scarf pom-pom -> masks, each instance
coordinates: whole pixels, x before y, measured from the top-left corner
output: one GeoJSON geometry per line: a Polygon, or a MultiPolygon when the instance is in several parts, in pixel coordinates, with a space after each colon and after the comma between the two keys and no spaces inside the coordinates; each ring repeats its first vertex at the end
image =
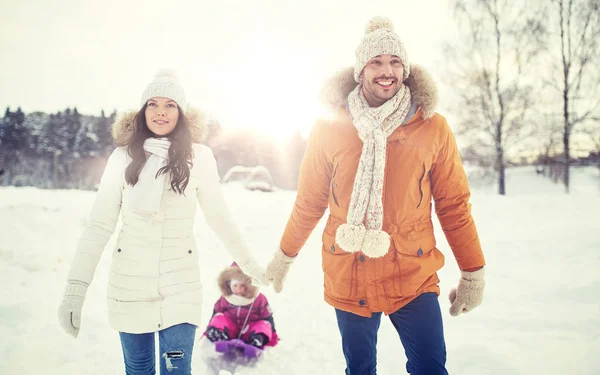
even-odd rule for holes
{"type": "Polygon", "coordinates": [[[365,237],[366,230],[363,225],[353,225],[346,223],[341,225],[337,228],[336,235],[336,242],[344,251],[351,252],[356,252],[361,250],[363,245],[363,241],[365,237]]]}
{"type": "Polygon", "coordinates": [[[382,230],[368,230],[365,235],[362,251],[367,257],[372,258],[378,258],[386,255],[389,249],[391,241],[389,234],[382,230]]]}

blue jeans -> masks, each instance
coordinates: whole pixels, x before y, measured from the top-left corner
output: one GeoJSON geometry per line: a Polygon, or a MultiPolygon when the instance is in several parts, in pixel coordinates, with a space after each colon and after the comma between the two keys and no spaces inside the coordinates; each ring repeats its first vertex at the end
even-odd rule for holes
{"type": "MultiPolygon", "coordinates": [[[[437,295],[433,293],[424,293],[399,310],[388,316],[399,334],[407,359],[406,369],[408,373],[416,375],[448,375],[445,368],[446,352],[441,312],[437,295]]],[[[342,346],[347,365],[345,375],[376,375],[376,357],[377,333],[379,328],[382,313],[373,313],[372,317],[368,318],[336,309],[337,322],[342,338],[342,346]]]]}
{"type": "MultiPolygon", "coordinates": [[[[158,331],[159,343],[159,347],[160,375],[191,375],[191,361],[195,336],[196,326],[187,323],[183,323],[158,331]]],[[[156,373],[155,366],[155,332],[138,334],[119,332],[125,362],[126,375],[152,375],[156,373]]]]}

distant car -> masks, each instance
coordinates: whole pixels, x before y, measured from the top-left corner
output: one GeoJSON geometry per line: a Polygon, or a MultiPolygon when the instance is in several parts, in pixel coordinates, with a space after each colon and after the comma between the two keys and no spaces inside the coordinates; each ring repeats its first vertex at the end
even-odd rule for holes
{"type": "Polygon", "coordinates": [[[234,166],[224,175],[223,182],[225,183],[233,181],[245,181],[245,187],[250,190],[257,190],[267,192],[273,191],[273,180],[269,171],[266,167],[258,165],[254,167],[234,166]]]}

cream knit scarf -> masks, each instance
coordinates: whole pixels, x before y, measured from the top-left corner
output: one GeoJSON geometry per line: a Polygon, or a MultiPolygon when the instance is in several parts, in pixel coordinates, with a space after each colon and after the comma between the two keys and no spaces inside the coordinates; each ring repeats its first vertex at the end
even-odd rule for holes
{"type": "Polygon", "coordinates": [[[410,89],[403,84],[396,95],[379,107],[370,107],[367,102],[362,92],[362,85],[358,85],[348,96],[349,109],[359,137],[363,143],[362,151],[354,182],[347,219],[347,223],[340,225],[336,234],[336,242],[346,251],[351,252],[362,251],[367,257],[376,258],[384,256],[388,251],[390,244],[390,235],[382,230],[383,216],[382,194],[385,169],[387,139],[404,120],[411,106],[411,96],[410,89]],[[366,216],[366,228],[363,224],[366,216]]]}
{"type": "Polygon", "coordinates": [[[168,173],[162,173],[158,176],[156,176],[159,169],[167,165],[170,142],[167,138],[147,138],[143,144],[144,151],[150,154],[140,172],[138,177],[138,181],[133,187],[131,193],[131,207],[132,211],[142,214],[157,214],[161,211],[163,198],[167,181],[168,173]]]}

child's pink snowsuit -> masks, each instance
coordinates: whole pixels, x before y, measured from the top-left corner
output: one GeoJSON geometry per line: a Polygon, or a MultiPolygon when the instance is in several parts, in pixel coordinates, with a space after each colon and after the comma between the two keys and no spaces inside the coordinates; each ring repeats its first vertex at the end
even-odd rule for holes
{"type": "Polygon", "coordinates": [[[230,303],[225,297],[221,297],[216,303],[214,309],[215,313],[212,318],[208,326],[212,326],[228,333],[231,339],[240,337],[246,343],[251,335],[260,333],[264,334],[267,338],[266,346],[275,346],[278,341],[277,333],[273,331],[272,320],[272,313],[267,300],[265,296],[261,293],[256,298],[253,303],[245,306],[237,306],[230,303]]]}
{"type": "Polygon", "coordinates": [[[214,306],[214,313],[208,325],[226,333],[229,339],[241,338],[245,342],[249,342],[249,338],[254,334],[264,334],[268,340],[263,345],[270,346],[275,346],[279,340],[277,333],[275,332],[273,316],[267,299],[262,293],[258,293],[258,288],[250,284],[252,279],[244,273],[234,262],[232,265],[221,272],[218,279],[219,287],[222,295],[217,301],[214,306]],[[247,287],[243,296],[236,296],[232,291],[230,286],[231,280],[235,280],[242,281],[247,287]]]}

